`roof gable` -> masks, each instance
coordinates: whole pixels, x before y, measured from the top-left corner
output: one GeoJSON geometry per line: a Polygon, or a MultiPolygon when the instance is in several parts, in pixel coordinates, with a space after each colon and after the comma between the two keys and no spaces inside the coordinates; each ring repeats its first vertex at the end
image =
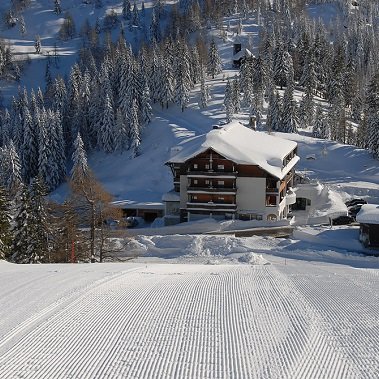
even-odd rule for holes
{"type": "Polygon", "coordinates": [[[299,161],[298,157],[293,158],[283,170],[282,163],[284,158],[297,147],[296,142],[290,141],[261,132],[258,132],[244,126],[238,122],[232,122],[219,129],[214,129],[206,134],[194,137],[185,141],[179,145],[182,149],[166,163],[183,163],[196,156],[204,152],[210,148],[227,159],[239,164],[246,165],[257,165],[267,172],[276,177],[281,178],[299,161]]]}

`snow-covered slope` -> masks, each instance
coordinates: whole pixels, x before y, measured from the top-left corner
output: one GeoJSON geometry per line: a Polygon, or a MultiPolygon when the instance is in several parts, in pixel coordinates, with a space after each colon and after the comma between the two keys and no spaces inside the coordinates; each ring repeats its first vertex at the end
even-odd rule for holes
{"type": "Polygon", "coordinates": [[[0,377],[6,379],[18,377],[31,378],[130,378],[176,377],[199,378],[279,378],[374,378],[379,369],[379,362],[375,347],[379,342],[379,331],[377,324],[379,309],[378,302],[374,301],[379,285],[377,269],[357,268],[323,262],[317,263],[264,256],[252,262],[256,264],[223,265],[109,264],[95,265],[14,265],[0,263],[0,286],[2,290],[0,301],[0,377]]]}

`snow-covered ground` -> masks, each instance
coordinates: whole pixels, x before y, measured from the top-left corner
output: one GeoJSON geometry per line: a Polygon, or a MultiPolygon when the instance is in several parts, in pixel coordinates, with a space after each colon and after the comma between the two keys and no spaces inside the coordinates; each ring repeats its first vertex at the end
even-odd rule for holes
{"type": "Polygon", "coordinates": [[[377,347],[379,343],[378,262],[371,257],[359,258],[359,266],[343,254],[331,261],[325,256],[317,261],[286,258],[272,254],[253,255],[251,245],[255,241],[247,239],[244,247],[251,252],[243,254],[240,260],[248,263],[231,264],[222,260],[215,264],[161,264],[145,262],[119,264],[47,265],[16,265],[0,262],[0,285],[2,292],[0,299],[0,378],[185,378],[374,378],[378,376],[379,362],[377,347]]]}

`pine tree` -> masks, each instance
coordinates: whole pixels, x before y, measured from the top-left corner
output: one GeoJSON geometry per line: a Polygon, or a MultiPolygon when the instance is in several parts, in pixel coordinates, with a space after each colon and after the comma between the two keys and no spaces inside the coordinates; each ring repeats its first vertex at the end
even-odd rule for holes
{"type": "Polygon", "coordinates": [[[378,113],[375,115],[370,115],[368,119],[368,137],[367,139],[368,143],[368,147],[371,152],[375,158],[379,158],[379,115],[378,113]]]}
{"type": "Polygon", "coordinates": [[[116,138],[117,145],[116,149],[122,151],[122,152],[127,150],[129,146],[129,130],[120,108],[117,109],[115,124],[116,122],[117,140],[116,138]]]}
{"type": "Polygon", "coordinates": [[[235,77],[233,81],[232,88],[232,96],[233,112],[235,113],[239,113],[240,111],[240,88],[239,81],[238,77],[235,77]]]}
{"type": "Polygon", "coordinates": [[[11,122],[10,114],[7,108],[6,108],[1,118],[1,131],[0,142],[1,140],[0,146],[3,146],[8,144],[11,138],[11,126],[10,122],[11,122]]]}
{"type": "Polygon", "coordinates": [[[4,188],[0,186],[0,259],[8,259],[10,255],[12,242],[11,223],[11,217],[10,204],[8,199],[4,188]]]}
{"type": "Polygon", "coordinates": [[[130,0],[123,0],[122,7],[122,15],[125,20],[130,20],[131,16],[131,5],[130,0]]]}
{"type": "Polygon", "coordinates": [[[30,189],[30,210],[28,218],[28,223],[27,227],[28,231],[28,238],[27,255],[28,263],[41,263],[48,262],[50,250],[49,243],[49,239],[51,232],[50,230],[45,197],[47,194],[47,189],[41,177],[33,178],[30,189]]]}
{"type": "Polygon", "coordinates": [[[209,75],[211,75],[212,79],[218,74],[222,72],[221,60],[218,51],[215,41],[212,38],[209,49],[208,57],[207,70],[209,75]]]}
{"type": "Polygon", "coordinates": [[[81,138],[80,133],[78,133],[76,138],[74,142],[74,150],[72,156],[73,166],[70,173],[72,182],[80,184],[84,182],[90,174],[90,170],[87,161],[87,156],[85,151],[83,142],[81,138]]]}
{"type": "Polygon", "coordinates": [[[54,186],[50,178],[51,175],[55,175],[51,171],[50,159],[52,159],[51,154],[52,154],[51,147],[50,128],[48,124],[48,119],[46,110],[43,110],[40,115],[39,121],[38,138],[38,175],[44,183],[46,183],[51,188],[54,186]]]}
{"type": "Polygon", "coordinates": [[[98,145],[101,149],[107,153],[111,153],[115,151],[116,147],[116,142],[115,129],[114,124],[115,126],[115,120],[113,108],[109,95],[106,95],[105,99],[104,108],[103,114],[101,122],[101,129],[98,138],[99,138],[98,145]]]}
{"type": "Polygon", "coordinates": [[[140,24],[140,21],[138,8],[135,0],[134,3],[133,8],[131,21],[132,25],[137,26],[141,25],[140,24]]]}
{"type": "Polygon", "coordinates": [[[30,196],[28,188],[26,186],[22,186],[16,197],[15,205],[16,205],[14,221],[12,231],[14,237],[12,245],[12,254],[11,258],[13,262],[20,263],[31,263],[28,256],[28,247],[30,240],[29,220],[30,216],[30,196]]]}
{"type": "Polygon", "coordinates": [[[24,17],[21,15],[19,20],[20,24],[19,26],[20,28],[20,32],[21,36],[25,36],[27,32],[26,27],[26,25],[24,17]]]}
{"type": "Polygon", "coordinates": [[[207,85],[205,83],[205,76],[204,69],[202,69],[201,72],[202,72],[201,77],[200,96],[199,107],[202,108],[206,108],[208,105],[209,97],[210,97],[209,93],[209,89],[207,85]]]}
{"type": "Polygon", "coordinates": [[[0,185],[6,190],[8,194],[12,197],[17,193],[22,184],[21,171],[21,167],[19,157],[14,144],[12,140],[2,149],[0,147],[0,185]]]}
{"type": "Polygon", "coordinates": [[[299,112],[299,121],[303,128],[305,128],[313,124],[314,118],[314,103],[313,96],[312,92],[307,89],[306,88],[306,92],[300,103],[299,112]]]}
{"type": "Polygon", "coordinates": [[[287,133],[297,133],[298,129],[298,125],[297,108],[296,103],[293,98],[293,88],[291,84],[286,88],[283,99],[282,122],[281,130],[287,133]]]}
{"type": "Polygon", "coordinates": [[[133,103],[131,111],[130,124],[130,128],[131,138],[130,136],[132,153],[133,157],[137,157],[140,153],[140,146],[141,140],[140,131],[140,127],[138,119],[138,106],[136,100],[134,100],[133,103]]]}
{"type": "Polygon", "coordinates": [[[167,109],[168,108],[168,104],[173,100],[173,81],[172,70],[170,66],[169,61],[168,59],[163,59],[162,61],[160,82],[158,91],[159,93],[159,98],[161,103],[162,109],[165,105],[167,109]]]}
{"type": "Polygon", "coordinates": [[[153,9],[151,22],[150,27],[150,40],[153,44],[154,43],[160,42],[161,38],[161,34],[159,21],[159,17],[158,17],[156,12],[156,8],[154,7],[153,9]]]}
{"type": "Polygon", "coordinates": [[[184,48],[179,49],[180,53],[178,59],[177,57],[177,62],[175,72],[176,85],[175,92],[175,102],[181,107],[182,113],[187,105],[189,101],[189,97],[191,85],[189,61],[188,51],[184,48]]]}
{"type": "Polygon", "coordinates": [[[62,12],[61,4],[61,0],[54,0],[54,13],[58,15],[60,15],[62,12]]]}
{"type": "Polygon", "coordinates": [[[38,34],[35,38],[35,40],[34,45],[36,54],[40,54],[41,52],[41,39],[39,35],[38,34]]]}
{"type": "Polygon", "coordinates": [[[283,43],[279,43],[274,55],[273,70],[275,84],[282,88],[287,85],[287,81],[290,71],[293,70],[293,64],[291,55],[284,48],[283,43]]]}
{"type": "Polygon", "coordinates": [[[147,83],[145,83],[145,86],[143,90],[141,102],[141,120],[143,125],[145,125],[151,122],[152,117],[152,113],[151,100],[149,88],[147,83]]]}
{"type": "Polygon", "coordinates": [[[272,131],[277,131],[282,130],[282,109],[280,96],[278,92],[278,91],[271,93],[269,99],[269,104],[267,114],[266,127],[269,132],[272,131]]]}
{"type": "Polygon", "coordinates": [[[313,137],[318,138],[327,139],[328,137],[328,127],[326,119],[324,114],[320,105],[319,105],[316,110],[315,123],[314,122],[312,133],[313,137]]]}

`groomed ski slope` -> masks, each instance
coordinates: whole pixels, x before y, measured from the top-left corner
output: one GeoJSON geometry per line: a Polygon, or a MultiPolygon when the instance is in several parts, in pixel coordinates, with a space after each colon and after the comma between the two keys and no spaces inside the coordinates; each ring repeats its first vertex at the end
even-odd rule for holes
{"type": "Polygon", "coordinates": [[[378,299],[379,279],[378,270],[321,262],[310,262],[265,255],[261,265],[237,264],[202,265],[190,264],[117,264],[17,266],[0,262],[0,378],[153,378],[379,378],[379,306],[378,299]]]}

